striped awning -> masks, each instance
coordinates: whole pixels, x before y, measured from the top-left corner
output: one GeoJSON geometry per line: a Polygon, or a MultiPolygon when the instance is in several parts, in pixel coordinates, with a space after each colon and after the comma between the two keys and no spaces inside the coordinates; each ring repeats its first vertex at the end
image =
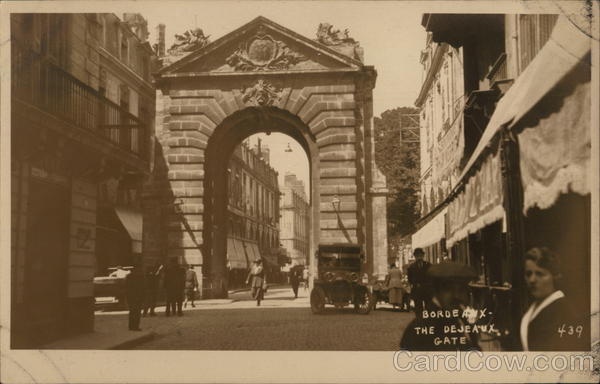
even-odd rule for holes
{"type": "Polygon", "coordinates": [[[243,249],[239,249],[236,245],[236,239],[229,237],[227,239],[227,259],[230,269],[247,269],[247,261],[243,249]]]}

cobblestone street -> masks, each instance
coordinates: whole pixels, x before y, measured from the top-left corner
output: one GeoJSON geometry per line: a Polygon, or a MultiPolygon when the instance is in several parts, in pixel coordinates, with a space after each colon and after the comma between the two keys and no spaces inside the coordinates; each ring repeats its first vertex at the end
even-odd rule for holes
{"type": "MultiPolygon", "coordinates": [[[[183,317],[164,317],[164,307],[159,307],[157,317],[144,317],[141,324],[142,330],[156,332],[156,337],[152,340],[137,347],[137,349],[206,350],[337,350],[376,351],[395,350],[404,328],[412,318],[412,314],[394,312],[385,305],[365,316],[357,314],[349,307],[342,310],[328,308],[323,315],[313,315],[309,309],[308,292],[300,288],[300,298],[294,299],[290,288],[279,288],[269,290],[261,307],[256,307],[256,302],[251,299],[247,291],[231,294],[229,300],[210,300],[196,303],[196,308],[185,308],[183,317]]],[[[127,312],[119,312],[96,312],[96,327],[127,329],[127,312]]]]}

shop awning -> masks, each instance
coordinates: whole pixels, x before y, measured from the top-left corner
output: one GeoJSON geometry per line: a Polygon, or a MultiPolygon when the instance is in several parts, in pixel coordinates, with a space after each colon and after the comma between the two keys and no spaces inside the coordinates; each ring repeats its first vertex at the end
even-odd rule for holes
{"type": "Polygon", "coordinates": [[[142,253],[142,234],[143,220],[141,212],[134,210],[130,208],[122,207],[116,207],[115,211],[119,219],[124,227],[128,233],[132,241],[132,253],[142,253]]]}
{"type": "Polygon", "coordinates": [[[247,269],[247,260],[240,240],[229,237],[227,239],[227,260],[231,269],[247,269]]]}
{"type": "Polygon", "coordinates": [[[499,152],[488,156],[478,169],[466,182],[463,190],[449,203],[446,214],[447,232],[446,246],[450,247],[457,241],[473,233],[490,224],[505,217],[505,213],[503,205],[503,194],[499,152]]]}
{"type": "MultiPolygon", "coordinates": [[[[573,24],[578,23],[569,20],[563,16],[559,16],[551,37],[498,103],[494,112],[477,146],[464,169],[460,179],[461,181],[480,156],[484,149],[490,145],[494,136],[504,126],[513,126],[545,96],[567,74],[589,53],[591,48],[590,37],[573,24]]],[[[585,22],[580,22],[579,25],[585,25],[585,22]]]]}
{"type": "Polygon", "coordinates": [[[547,95],[545,102],[535,107],[531,114],[532,118],[526,117],[515,129],[518,135],[521,178],[523,189],[523,213],[536,206],[542,209],[550,208],[561,195],[570,192],[586,195],[590,194],[591,164],[591,134],[590,123],[591,119],[590,68],[588,63],[582,63],[581,67],[575,67],[572,72],[547,95]]]}
{"type": "Polygon", "coordinates": [[[258,248],[258,244],[253,242],[245,241],[244,242],[245,246],[246,254],[250,263],[251,263],[256,260],[261,258],[261,256],[260,252],[258,248]]]}
{"type": "Polygon", "coordinates": [[[416,232],[412,236],[412,248],[423,248],[436,243],[446,236],[445,229],[445,219],[447,208],[442,209],[435,217],[428,222],[416,232]]]}

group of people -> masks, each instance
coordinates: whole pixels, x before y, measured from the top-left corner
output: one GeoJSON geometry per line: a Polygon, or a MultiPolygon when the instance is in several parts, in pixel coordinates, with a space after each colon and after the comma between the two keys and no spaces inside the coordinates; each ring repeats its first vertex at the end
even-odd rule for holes
{"type": "Polygon", "coordinates": [[[166,268],[160,263],[145,273],[140,266],[135,266],[126,277],[126,284],[127,300],[129,307],[129,330],[140,331],[141,315],[156,316],[155,310],[159,291],[160,281],[162,277],[166,301],[165,316],[175,315],[183,316],[183,308],[187,307],[188,302],[195,308],[194,301],[198,292],[199,285],[196,273],[191,265],[186,268],[180,266],[176,258],[172,258],[166,268]]]}
{"type": "MultiPolygon", "coordinates": [[[[415,319],[406,327],[400,341],[400,348],[404,350],[425,351],[480,350],[478,331],[476,323],[478,311],[470,307],[469,283],[477,278],[475,271],[469,266],[446,260],[438,264],[431,264],[423,260],[423,250],[418,248],[414,252],[416,261],[408,267],[408,277],[412,286],[411,296],[415,303],[415,319]],[[464,314],[475,314],[474,319],[464,314]]],[[[574,310],[561,287],[562,276],[559,255],[550,249],[543,247],[534,247],[527,251],[524,257],[524,277],[532,302],[520,321],[518,343],[511,349],[526,351],[575,351],[589,349],[589,317],[586,322],[585,315],[574,310]]]]}
{"type": "Polygon", "coordinates": [[[391,264],[388,274],[384,283],[385,288],[388,290],[388,301],[394,309],[398,306],[401,311],[409,311],[411,298],[414,302],[414,309],[417,316],[421,313],[425,304],[428,300],[429,294],[429,286],[427,274],[427,270],[431,264],[424,260],[424,251],[420,248],[416,248],[413,253],[416,261],[409,265],[405,275],[395,264],[391,264]]]}

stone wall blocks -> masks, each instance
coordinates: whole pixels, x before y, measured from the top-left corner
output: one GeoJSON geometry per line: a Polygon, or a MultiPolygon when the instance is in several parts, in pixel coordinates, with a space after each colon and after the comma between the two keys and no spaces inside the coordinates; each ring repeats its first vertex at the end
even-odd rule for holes
{"type": "Polygon", "coordinates": [[[195,180],[202,180],[204,176],[204,170],[200,170],[174,171],[170,170],[168,173],[168,180],[175,180],[179,181],[188,180],[192,181],[195,180]]]}
{"type": "Polygon", "coordinates": [[[190,147],[173,147],[168,149],[168,151],[167,156],[172,155],[193,155],[204,156],[204,150],[200,148],[190,147]]]}
{"type": "Polygon", "coordinates": [[[327,168],[323,169],[323,167],[320,171],[320,179],[326,178],[345,177],[355,177],[356,175],[356,168],[352,168],[348,169],[344,168],[327,168]]]}
{"type": "Polygon", "coordinates": [[[335,161],[322,161],[320,164],[320,170],[339,169],[348,169],[348,170],[356,168],[356,162],[354,161],[342,160],[339,160],[335,161]]]}
{"type": "Polygon", "coordinates": [[[204,156],[198,155],[176,155],[170,154],[168,155],[167,156],[167,161],[171,164],[173,165],[178,164],[202,164],[204,161],[204,156]]]}
{"type": "MultiPolygon", "coordinates": [[[[339,229],[321,228],[320,238],[321,242],[326,243],[347,243],[348,241],[343,231],[339,229]]],[[[358,243],[357,231],[353,229],[348,229],[346,232],[350,239],[354,243],[358,243]]]]}
{"type": "MultiPolygon", "coordinates": [[[[336,219],[332,220],[320,220],[320,225],[321,229],[340,229],[340,222],[336,219]]],[[[342,219],[341,221],[344,228],[348,230],[355,230],[359,228],[358,225],[358,221],[355,219],[342,219]]]]}
{"type": "Polygon", "coordinates": [[[170,180],[170,188],[173,190],[179,189],[196,188],[203,188],[204,184],[203,180],[170,180]]]}
{"type": "MultiPolygon", "coordinates": [[[[342,202],[344,201],[340,202],[339,212],[353,212],[357,211],[358,204],[355,202],[342,202]]],[[[333,210],[333,207],[331,203],[331,202],[321,202],[320,205],[320,210],[322,213],[325,212],[330,212],[335,214],[337,212],[333,210]]]]}
{"type": "Polygon", "coordinates": [[[170,90],[168,95],[172,98],[191,97],[213,97],[217,91],[213,90],[208,90],[203,89],[199,90],[170,90]]]}
{"type": "Polygon", "coordinates": [[[319,153],[319,157],[321,161],[340,161],[355,160],[356,158],[356,153],[353,151],[331,151],[329,152],[319,153]]]}
{"type": "Polygon", "coordinates": [[[172,192],[175,197],[203,197],[204,192],[204,188],[177,188],[179,189],[174,189],[172,192]]]}
{"type": "Polygon", "coordinates": [[[332,136],[325,137],[321,139],[317,138],[317,144],[319,148],[321,148],[330,145],[344,144],[348,144],[355,143],[356,141],[355,135],[330,135],[332,136]]]}
{"type": "Polygon", "coordinates": [[[356,185],[324,185],[320,186],[320,196],[333,195],[342,195],[347,194],[352,195],[356,194],[357,190],[356,185]]]}
{"type": "Polygon", "coordinates": [[[316,136],[317,136],[317,140],[325,138],[334,135],[355,135],[355,129],[354,127],[346,126],[339,127],[333,126],[329,126],[319,132],[316,136]]]}

